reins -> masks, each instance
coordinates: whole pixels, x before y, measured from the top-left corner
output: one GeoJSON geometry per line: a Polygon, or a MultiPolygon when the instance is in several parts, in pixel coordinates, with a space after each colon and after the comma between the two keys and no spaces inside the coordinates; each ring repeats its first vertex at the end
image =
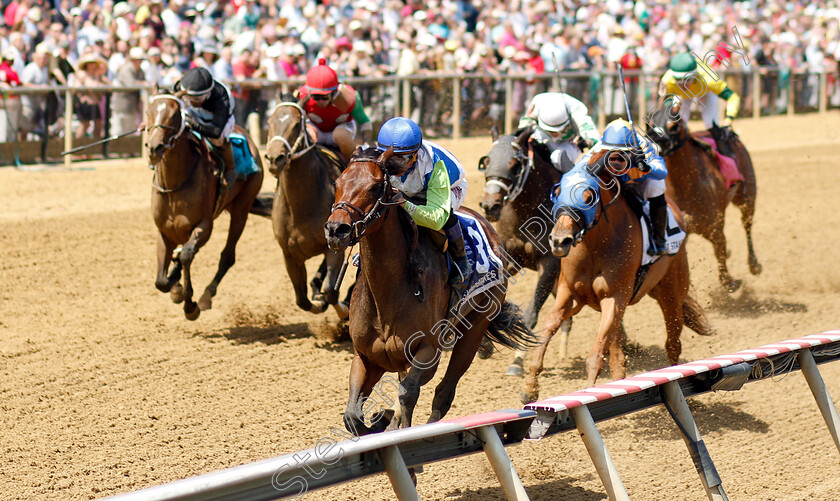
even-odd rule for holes
{"type": "Polygon", "coordinates": [[[282,107],[292,107],[296,109],[300,112],[300,118],[299,123],[300,127],[300,131],[294,143],[290,144],[288,140],[284,137],[279,135],[272,136],[267,142],[266,147],[268,147],[272,142],[277,141],[281,142],[287,149],[290,161],[298,159],[312,149],[316,145],[311,140],[306,130],[305,121],[305,112],[301,106],[296,103],[290,102],[282,102],[277,104],[271,114],[272,116],[276,111],[282,107]],[[303,149],[296,151],[302,142],[303,144],[303,149]]]}
{"type": "MultiPolygon", "coordinates": [[[[185,105],[184,101],[176,96],[165,94],[155,95],[151,100],[150,103],[160,100],[167,99],[175,101],[179,108],[180,114],[180,127],[176,127],[166,124],[153,124],[146,128],[147,133],[157,127],[167,130],[176,131],[171,137],[171,141],[166,141],[163,145],[166,151],[173,148],[176,142],[186,130],[186,118],[185,105]]],[[[195,164],[194,162],[186,178],[182,184],[175,188],[165,188],[158,182],[159,174],[159,168],[160,162],[155,165],[154,172],[154,176],[152,180],[152,187],[158,192],[163,194],[176,192],[186,187],[189,183],[195,170],[195,164]]]]}

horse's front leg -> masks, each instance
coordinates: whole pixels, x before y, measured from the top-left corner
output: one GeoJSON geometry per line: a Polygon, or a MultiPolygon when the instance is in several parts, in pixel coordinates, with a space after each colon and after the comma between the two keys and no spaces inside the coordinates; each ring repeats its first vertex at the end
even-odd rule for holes
{"type": "Polygon", "coordinates": [[[239,197],[229,209],[230,217],[230,223],[228,235],[225,246],[222,252],[216,274],[210,284],[207,286],[198,303],[201,310],[206,310],[212,308],[212,299],[216,294],[218,285],[228,271],[235,264],[235,251],[237,243],[241,236],[246,224],[250,208],[252,204],[251,199],[246,197],[239,197]]]}
{"type": "Polygon", "coordinates": [[[381,368],[370,363],[363,359],[357,351],[352,361],[349,382],[349,394],[348,403],[343,418],[346,429],[355,436],[359,436],[375,432],[383,431],[388,424],[388,420],[380,416],[378,420],[371,422],[369,427],[365,422],[366,418],[370,421],[370,417],[366,416],[366,412],[372,410],[365,406],[373,388],[385,372],[381,368]]]}
{"type": "Polygon", "coordinates": [[[162,233],[159,233],[157,241],[157,248],[156,252],[157,258],[157,270],[155,284],[156,288],[164,293],[168,293],[180,277],[180,262],[177,262],[173,269],[173,273],[168,273],[168,269],[171,262],[171,257],[175,244],[162,233]]]}
{"type": "Polygon", "coordinates": [[[406,376],[400,383],[401,389],[399,396],[400,409],[399,418],[399,428],[406,428],[411,426],[413,414],[420,392],[421,386],[430,380],[437,368],[441,355],[441,351],[430,343],[422,342],[410,362],[411,367],[406,376]]]}
{"type": "Polygon", "coordinates": [[[207,242],[212,231],[213,220],[205,219],[200,221],[192,231],[189,240],[183,246],[179,258],[183,268],[183,276],[184,280],[183,287],[184,309],[185,315],[188,320],[196,320],[200,314],[200,310],[197,305],[193,300],[193,289],[191,277],[191,265],[194,258],[199,249],[207,242]]]}
{"type": "Polygon", "coordinates": [[[299,260],[295,257],[284,251],[284,261],[286,269],[293,286],[295,293],[297,306],[303,310],[315,313],[321,313],[323,309],[313,309],[313,305],[307,296],[307,283],[306,285],[307,274],[304,262],[299,260]]]}
{"type": "MultiPolygon", "coordinates": [[[[604,366],[604,360],[607,349],[614,337],[619,337],[618,331],[621,325],[623,315],[627,302],[618,297],[607,297],[600,300],[601,312],[601,320],[597,337],[594,345],[586,360],[587,381],[590,386],[594,385],[596,380],[604,366]]],[[[611,374],[613,379],[623,378],[626,370],[622,367],[617,369],[621,374],[611,374]]]]}
{"type": "Polygon", "coordinates": [[[340,319],[346,319],[349,315],[349,302],[346,304],[339,301],[339,288],[341,284],[338,284],[339,274],[344,263],[344,252],[339,252],[329,251],[325,254],[326,272],[326,280],[323,282],[321,292],[323,297],[327,304],[333,305],[340,319]]]}
{"type": "Polygon", "coordinates": [[[524,405],[537,400],[539,396],[539,383],[538,378],[544,368],[544,358],[549,341],[557,330],[566,319],[570,318],[573,312],[573,302],[571,292],[565,283],[561,283],[558,289],[554,308],[546,318],[543,328],[540,332],[540,344],[532,354],[531,363],[520,393],[520,399],[524,405]]]}

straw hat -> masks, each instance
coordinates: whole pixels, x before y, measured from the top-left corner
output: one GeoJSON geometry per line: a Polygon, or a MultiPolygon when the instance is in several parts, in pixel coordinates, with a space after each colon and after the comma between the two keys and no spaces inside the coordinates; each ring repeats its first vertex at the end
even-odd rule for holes
{"type": "Polygon", "coordinates": [[[129,50],[129,58],[132,60],[145,60],[146,56],[145,52],[142,47],[137,46],[133,47],[129,50]]]}
{"type": "Polygon", "coordinates": [[[121,2],[117,4],[113,7],[113,17],[119,17],[129,13],[132,11],[131,8],[127,2],[121,2]]]}
{"type": "Polygon", "coordinates": [[[107,68],[107,63],[104,58],[95,53],[90,52],[81,57],[77,64],[77,67],[85,71],[88,64],[100,64],[107,68]]]}

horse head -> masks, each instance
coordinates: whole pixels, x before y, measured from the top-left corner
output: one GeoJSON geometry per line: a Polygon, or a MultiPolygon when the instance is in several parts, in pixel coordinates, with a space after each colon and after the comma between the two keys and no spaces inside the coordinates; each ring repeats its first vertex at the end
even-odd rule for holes
{"type": "Polygon", "coordinates": [[[153,166],[160,162],[165,152],[172,148],[183,133],[186,127],[186,121],[184,115],[185,104],[181,98],[183,91],[175,94],[159,94],[152,97],[147,111],[145,120],[147,135],[147,141],[145,146],[148,150],[150,162],[153,166]]]}
{"type": "Polygon", "coordinates": [[[268,131],[269,139],[267,144],[265,157],[269,165],[269,170],[273,176],[278,176],[288,166],[291,161],[298,158],[311,149],[313,145],[307,133],[305,125],[305,113],[301,105],[295,102],[280,102],[275,108],[268,120],[268,131]]]}
{"type": "Polygon", "coordinates": [[[650,115],[646,121],[646,134],[659,145],[664,155],[672,152],[677,149],[683,138],[687,133],[686,125],[681,118],[681,101],[679,97],[671,94],[661,97],[654,112],[650,115]]]}
{"type": "Polygon", "coordinates": [[[389,171],[386,166],[388,161],[394,154],[391,146],[386,152],[376,155],[377,151],[371,148],[359,152],[351,158],[347,167],[336,181],[336,189],[335,202],[325,226],[325,234],[330,250],[341,250],[357,243],[367,229],[373,225],[389,205],[395,205],[400,202],[390,202],[391,197],[396,194],[390,183],[389,171]]]}
{"type": "Polygon", "coordinates": [[[508,200],[514,186],[520,185],[522,181],[521,177],[525,174],[525,166],[528,159],[526,153],[528,134],[506,135],[499,137],[498,130],[494,127],[492,131],[493,135],[493,144],[489,153],[479,160],[479,170],[484,171],[485,177],[485,190],[480,204],[488,220],[492,222],[498,221],[503,207],[508,200]]]}
{"type": "Polygon", "coordinates": [[[563,176],[560,183],[553,188],[551,198],[553,205],[552,214],[555,221],[549,239],[552,253],[559,258],[567,256],[573,246],[582,240],[584,234],[597,222],[596,215],[600,198],[600,187],[612,180],[611,175],[596,167],[603,156],[596,153],[590,158],[591,163],[579,163],[573,169],[563,176]]]}

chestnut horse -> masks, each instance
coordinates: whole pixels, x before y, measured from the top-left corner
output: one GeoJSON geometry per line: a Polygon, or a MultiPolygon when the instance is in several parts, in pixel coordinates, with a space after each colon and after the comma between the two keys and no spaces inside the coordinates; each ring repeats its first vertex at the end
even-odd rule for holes
{"type": "Polygon", "coordinates": [[[183,301],[186,319],[193,320],[198,318],[201,310],[210,309],[220,281],[235,261],[235,248],[263,181],[263,172],[257,147],[245,131],[238,127],[233,130],[246,136],[251,154],[260,169],[242,181],[229,178],[227,189],[220,195],[219,181],[213,174],[214,163],[222,161],[211,154],[202,139],[197,138],[185,124],[183,91],[173,94],[158,94],[152,98],[146,113],[147,147],[151,164],[154,168],[151,205],[154,220],[159,232],[157,247],[157,274],[155,284],[161,292],[170,292],[175,303],[183,301]],[[226,244],[222,252],[217,272],[197,303],[193,301],[193,287],[191,279],[191,265],[196,253],[209,239],[213,229],[214,220],[224,209],[230,213],[230,225],[226,244]],[[180,253],[173,259],[173,251],[178,245],[182,246],[180,253]],[[183,269],[183,286],[178,283],[183,269]],[[167,274],[171,259],[176,260],[167,274]]]}
{"type": "Polygon", "coordinates": [[[268,120],[269,138],[265,156],[269,166],[269,172],[278,178],[273,204],[272,217],[274,234],[282,250],[286,269],[294,287],[297,305],[302,309],[314,313],[323,312],[328,305],[333,305],[340,317],[344,318],[348,315],[346,306],[338,301],[337,281],[343,258],[343,252],[329,249],[324,235],[323,226],[329,216],[335,193],[334,180],[340,169],[332,167],[317,146],[313,144],[306,132],[304,111],[296,102],[281,102],[275,108],[268,120]],[[311,284],[313,297],[311,302],[307,295],[307,273],[305,262],[313,256],[325,256],[320,268],[311,284]]]}
{"type": "MultiPolygon", "coordinates": [[[[579,164],[561,180],[561,198],[575,200],[574,204],[555,206],[556,222],[551,234],[552,252],[561,259],[561,270],[554,308],[545,320],[541,335],[541,344],[533,358],[520,397],[525,403],[537,400],[539,391],[538,378],[543,369],[543,358],[549,341],[562,322],[574,315],[587,305],[601,312],[601,320],[595,344],[586,360],[587,379],[590,386],[594,384],[603,367],[605,354],[609,348],[611,378],[618,379],[626,376],[622,321],[625,309],[648,294],[657,301],[665,318],[667,333],[665,347],[669,363],[676,364],[681,350],[680,336],[684,323],[701,335],[713,334],[701,306],[689,295],[689,267],[684,244],[675,255],[661,257],[650,265],[640,284],[636,283],[637,273],[640,269],[643,250],[643,236],[638,217],[624,197],[607,188],[613,186],[621,188],[606,171],[596,178],[588,173],[586,165],[579,164]],[[595,211],[594,222],[586,230],[582,207],[595,211]]],[[[679,209],[669,201],[679,226],[684,228],[679,209]]],[[[594,154],[591,162],[596,162],[603,153],[594,154]]]]}
{"type": "MultiPolygon", "coordinates": [[[[479,160],[479,170],[485,173],[485,188],[481,206],[488,220],[494,222],[509,258],[509,272],[514,273],[524,267],[538,272],[537,285],[523,316],[525,323],[532,329],[536,326],[539,312],[549,295],[554,290],[560,271],[560,260],[551,253],[549,243],[549,228],[545,215],[550,213],[550,202],[547,207],[545,194],[560,180],[562,173],[540,155],[534,153],[529,141],[532,130],[524,129],[517,135],[500,135],[495,125],[491,130],[493,143],[489,153],[479,160]]],[[[527,353],[518,350],[505,375],[518,376],[524,375],[523,362],[527,353]]],[[[570,319],[560,327],[566,337],[572,324],[570,319]]],[[[565,359],[566,353],[560,352],[560,358],[565,359]]],[[[561,343],[561,350],[565,349],[565,343],[561,343]]]]}
{"type": "MultiPolygon", "coordinates": [[[[485,336],[495,342],[513,348],[520,348],[533,342],[532,334],[522,321],[513,305],[505,300],[507,284],[506,275],[502,274],[502,282],[477,295],[470,302],[474,307],[452,322],[446,320],[452,291],[449,285],[446,257],[434,244],[428,231],[420,231],[406,212],[391,201],[396,192],[392,187],[386,165],[393,153],[392,148],[380,155],[373,149],[357,152],[337,181],[335,203],[332,214],[325,225],[325,232],[331,249],[340,250],[359,243],[360,269],[350,305],[349,330],[354,349],[349,386],[349,400],[344,416],[345,425],[352,433],[361,434],[410,426],[414,409],[422,386],[434,377],[443,351],[453,350],[446,372],[436,389],[429,422],[437,421],[446,415],[454,398],[457,383],[471,364],[485,336]],[[369,425],[365,423],[364,402],[385,372],[396,372],[402,375],[399,392],[400,412],[389,421],[380,418],[369,425]]],[[[488,222],[476,213],[469,211],[482,224],[495,253],[500,256],[500,240],[488,222]]]]}
{"type": "Polygon", "coordinates": [[[732,141],[738,168],[744,180],[729,188],[707,147],[698,138],[710,136],[706,130],[689,134],[687,126],[681,118],[679,98],[672,96],[660,99],[659,107],[648,119],[647,132],[649,138],[660,144],[668,171],[666,181],[668,194],[680,207],[684,215],[689,233],[697,233],[712,243],[718,266],[720,283],[731,293],[739,288],[741,281],[733,279],[728,272],[726,262],[728,254],[724,232],[725,211],[730,201],[740,209],[742,222],[747,238],[749,270],[754,275],[758,275],[762,269],[754,251],[751,234],[757,191],[755,174],[749,153],[736,135],[732,141]]]}

